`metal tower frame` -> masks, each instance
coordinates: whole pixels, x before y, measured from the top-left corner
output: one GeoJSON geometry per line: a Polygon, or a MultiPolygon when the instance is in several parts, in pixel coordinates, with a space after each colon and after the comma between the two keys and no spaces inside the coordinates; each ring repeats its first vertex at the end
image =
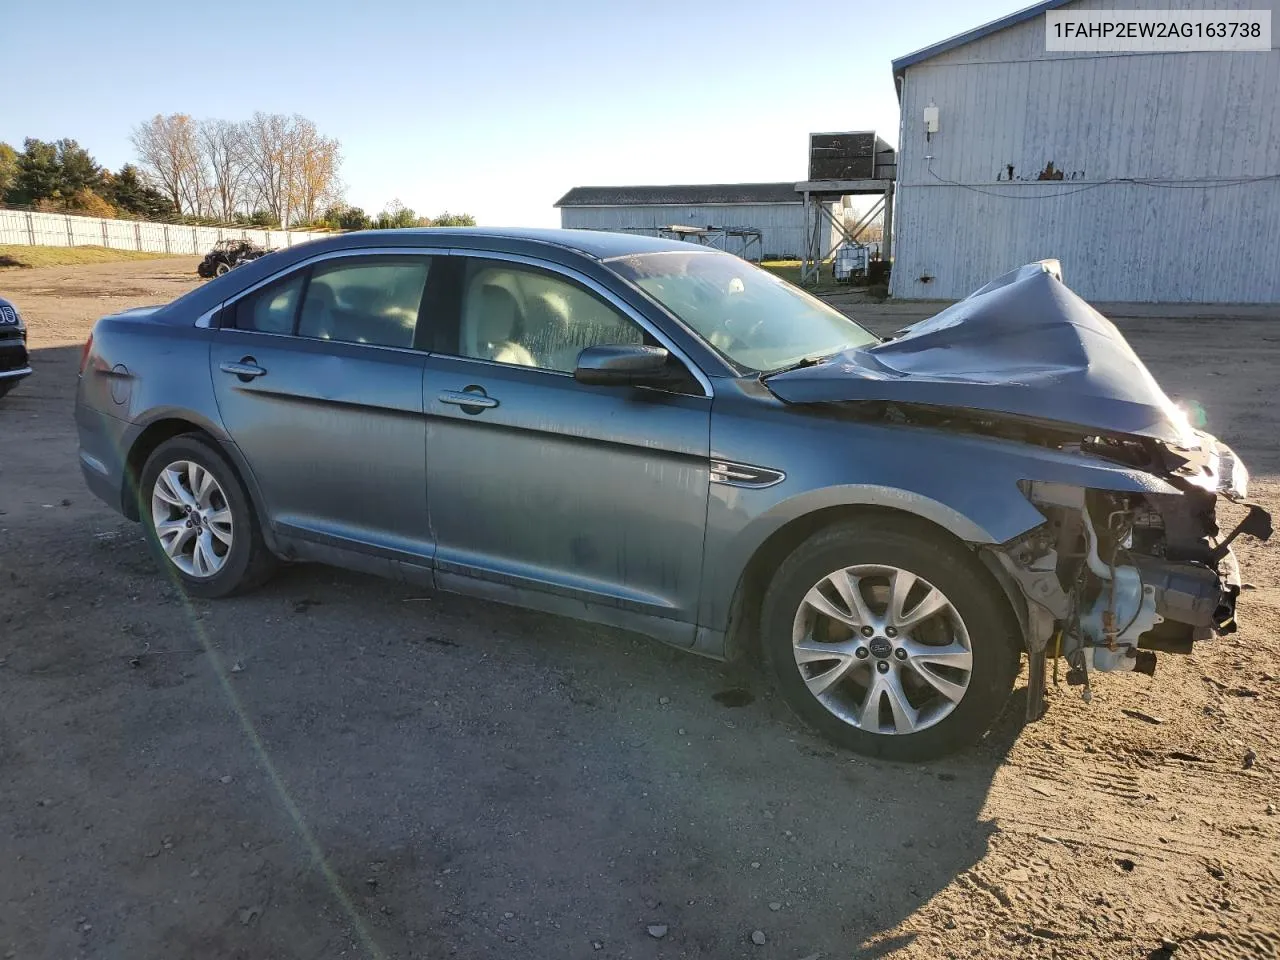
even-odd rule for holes
{"type": "Polygon", "coordinates": [[[869,179],[865,180],[821,180],[798,182],[795,189],[803,195],[806,248],[800,270],[800,283],[816,283],[820,280],[821,266],[844,242],[854,243],[876,217],[883,211],[882,259],[890,262],[892,257],[892,231],[894,184],[893,179],[869,179]],[[879,195],[878,199],[869,212],[851,229],[831,213],[829,203],[851,195],[879,195]],[[840,236],[829,248],[824,242],[824,221],[835,227],[840,236]]]}

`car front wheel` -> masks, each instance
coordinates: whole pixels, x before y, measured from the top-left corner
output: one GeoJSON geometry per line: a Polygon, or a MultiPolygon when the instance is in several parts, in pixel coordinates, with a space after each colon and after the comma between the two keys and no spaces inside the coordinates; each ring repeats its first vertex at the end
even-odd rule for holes
{"type": "Polygon", "coordinates": [[[139,510],[152,548],[160,563],[194,597],[215,598],[250,589],[263,583],[274,569],[274,559],[263,540],[259,523],[242,483],[226,460],[209,442],[197,436],[183,435],[162,443],[148,458],[139,479],[139,510]]]}
{"type": "Polygon", "coordinates": [[[832,741],[862,753],[899,761],[934,758],[969,744],[984,734],[1003,708],[1016,676],[1020,646],[1015,619],[1002,592],[967,549],[912,523],[877,518],[830,527],[810,537],[782,563],[766,595],[761,621],[765,657],[778,690],[799,716],[832,741]]]}

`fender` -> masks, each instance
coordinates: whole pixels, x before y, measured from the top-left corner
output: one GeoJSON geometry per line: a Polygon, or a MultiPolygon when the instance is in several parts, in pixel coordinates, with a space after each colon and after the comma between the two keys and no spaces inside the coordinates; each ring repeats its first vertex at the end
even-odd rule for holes
{"type": "Polygon", "coordinates": [[[1149,493],[1174,493],[1174,487],[1154,475],[1093,457],[1016,441],[919,427],[872,424],[815,414],[815,410],[788,406],[738,423],[734,403],[713,419],[713,457],[788,472],[777,485],[753,488],[718,481],[710,486],[699,623],[706,631],[726,631],[734,596],[745,570],[763,544],[786,526],[830,508],[868,506],[891,509],[928,521],[973,546],[1005,543],[1046,522],[1042,513],[1021,493],[1020,480],[1049,480],[1090,488],[1149,493]]]}

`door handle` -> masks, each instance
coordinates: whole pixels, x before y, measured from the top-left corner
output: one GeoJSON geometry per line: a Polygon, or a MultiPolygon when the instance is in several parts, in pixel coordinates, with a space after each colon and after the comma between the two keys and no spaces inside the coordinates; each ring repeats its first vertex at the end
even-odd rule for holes
{"type": "Polygon", "coordinates": [[[444,391],[438,395],[438,399],[441,403],[459,406],[464,408],[465,412],[476,412],[497,407],[500,402],[496,399],[488,396],[478,388],[476,390],[444,391]]]}
{"type": "Polygon", "coordinates": [[[266,369],[259,366],[252,356],[243,358],[238,362],[222,362],[219,367],[223,372],[235,375],[243,382],[248,382],[267,373],[266,369]]]}

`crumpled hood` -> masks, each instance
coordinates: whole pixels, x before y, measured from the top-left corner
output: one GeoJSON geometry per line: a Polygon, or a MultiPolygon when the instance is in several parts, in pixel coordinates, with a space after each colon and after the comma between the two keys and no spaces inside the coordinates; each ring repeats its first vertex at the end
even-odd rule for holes
{"type": "Polygon", "coordinates": [[[1058,261],[1044,260],[1008,273],[934,316],[911,326],[897,339],[846,351],[824,363],[769,376],[766,383],[776,396],[791,404],[870,400],[914,403],[1018,415],[1194,446],[1196,442],[1185,417],[1162,390],[1116,327],[1064,284],[1058,261]]]}

